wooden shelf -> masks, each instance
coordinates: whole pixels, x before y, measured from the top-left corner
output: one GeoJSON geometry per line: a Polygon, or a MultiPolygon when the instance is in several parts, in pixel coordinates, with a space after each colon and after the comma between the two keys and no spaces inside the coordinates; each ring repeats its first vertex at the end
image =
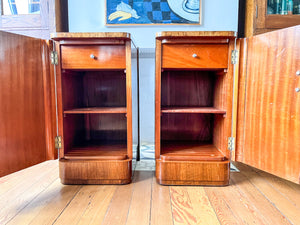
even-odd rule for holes
{"type": "Polygon", "coordinates": [[[65,114],[93,114],[91,113],[97,114],[101,113],[105,114],[116,113],[125,113],[127,112],[126,107],[92,107],[88,108],[79,108],[67,110],[64,111],[65,114]]]}
{"type": "Polygon", "coordinates": [[[212,107],[162,107],[161,112],[164,113],[203,113],[220,114],[226,114],[226,110],[216,109],[218,108],[212,107]]]}
{"type": "Polygon", "coordinates": [[[165,161],[224,161],[228,160],[223,153],[218,150],[213,144],[200,143],[196,142],[162,142],[161,147],[161,159],[165,161]]]}
{"type": "Polygon", "coordinates": [[[66,152],[64,155],[64,159],[71,159],[90,160],[96,159],[99,160],[123,160],[128,159],[127,151],[127,147],[126,143],[110,143],[100,144],[88,142],[84,144],[77,147],[74,147],[66,152]]]}

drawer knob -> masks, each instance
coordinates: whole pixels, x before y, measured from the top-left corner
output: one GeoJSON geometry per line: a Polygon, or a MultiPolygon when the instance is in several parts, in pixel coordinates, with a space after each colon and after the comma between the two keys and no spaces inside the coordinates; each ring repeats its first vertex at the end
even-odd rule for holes
{"type": "Polygon", "coordinates": [[[96,56],[93,54],[91,54],[90,57],[92,59],[96,59],[96,56]]]}
{"type": "Polygon", "coordinates": [[[296,75],[299,76],[300,76],[300,70],[298,70],[297,72],[296,70],[296,75]]]}
{"type": "Polygon", "coordinates": [[[193,58],[197,58],[198,56],[198,55],[194,53],[192,56],[193,58]]]}
{"type": "Polygon", "coordinates": [[[296,88],[295,89],[296,92],[300,92],[300,88],[298,87],[296,88]]]}

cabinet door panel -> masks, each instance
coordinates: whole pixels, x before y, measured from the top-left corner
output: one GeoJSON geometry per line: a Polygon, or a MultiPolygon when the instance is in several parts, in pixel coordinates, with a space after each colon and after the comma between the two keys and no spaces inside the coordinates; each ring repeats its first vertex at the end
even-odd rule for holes
{"type": "Polygon", "coordinates": [[[237,156],[237,160],[262,170],[269,172],[297,183],[299,183],[300,167],[300,125],[299,121],[300,109],[299,98],[300,92],[296,93],[295,89],[299,82],[300,76],[296,76],[296,71],[300,69],[300,26],[297,26],[248,38],[247,57],[247,67],[243,77],[245,91],[239,91],[245,95],[240,97],[240,100],[244,99],[244,103],[239,102],[239,115],[243,115],[243,119],[239,118],[238,131],[243,131],[238,136],[237,156]]]}
{"type": "Polygon", "coordinates": [[[8,174],[44,161],[54,157],[54,149],[47,151],[46,147],[49,143],[46,140],[46,134],[48,129],[50,124],[46,123],[45,113],[44,82],[45,76],[48,70],[44,67],[49,64],[44,61],[49,57],[42,57],[42,52],[47,54],[48,45],[43,41],[19,35],[2,32],[0,31],[0,105],[0,177],[8,174]]]}

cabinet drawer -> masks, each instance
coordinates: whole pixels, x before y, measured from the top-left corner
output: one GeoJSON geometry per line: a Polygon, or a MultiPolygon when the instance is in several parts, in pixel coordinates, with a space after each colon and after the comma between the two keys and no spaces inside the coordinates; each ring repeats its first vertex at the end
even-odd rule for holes
{"type": "Polygon", "coordinates": [[[190,69],[205,68],[228,68],[228,51],[229,47],[228,44],[164,44],[162,50],[162,68],[186,68],[190,69]]]}
{"type": "Polygon", "coordinates": [[[98,46],[100,45],[80,46],[64,46],[64,44],[61,48],[62,68],[65,69],[126,69],[125,50],[125,46],[121,45],[106,45],[98,46]]]}

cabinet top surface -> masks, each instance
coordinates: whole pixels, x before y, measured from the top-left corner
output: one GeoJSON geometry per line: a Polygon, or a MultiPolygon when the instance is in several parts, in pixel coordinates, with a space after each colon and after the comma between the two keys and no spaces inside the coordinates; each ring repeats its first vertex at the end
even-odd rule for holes
{"type": "Polygon", "coordinates": [[[156,37],[157,39],[172,38],[176,38],[195,37],[216,37],[235,38],[236,36],[236,32],[232,31],[162,31],[164,32],[160,32],[156,33],[156,37]]]}
{"type": "Polygon", "coordinates": [[[93,33],[79,32],[74,33],[66,32],[58,32],[56,33],[52,33],[51,35],[51,39],[58,41],[60,40],[71,39],[88,39],[107,38],[126,39],[130,39],[130,34],[125,32],[91,32],[93,33]]]}

